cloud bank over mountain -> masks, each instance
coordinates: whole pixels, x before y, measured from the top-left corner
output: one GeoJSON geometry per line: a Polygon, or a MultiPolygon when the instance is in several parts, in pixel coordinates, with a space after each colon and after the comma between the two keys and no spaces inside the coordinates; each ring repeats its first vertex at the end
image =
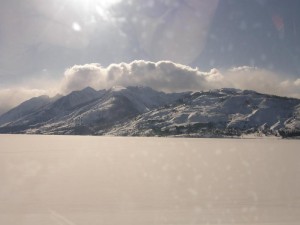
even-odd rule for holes
{"type": "Polygon", "coordinates": [[[118,85],[123,86],[138,86],[136,85],[148,86],[154,89],[169,92],[175,92],[193,90],[205,90],[225,87],[229,87],[241,89],[249,89],[264,93],[295,97],[300,97],[300,79],[295,80],[287,79],[283,79],[285,76],[266,70],[247,66],[235,67],[229,70],[222,71],[214,68],[207,72],[203,72],[198,68],[194,68],[169,61],[160,61],[155,63],[147,61],[140,60],[129,63],[112,64],[104,69],[100,64],[76,65],[66,70],[60,89],[61,93],[68,93],[74,90],[79,90],[84,88],[90,86],[96,89],[103,89],[118,85]]]}
{"type": "Polygon", "coordinates": [[[154,89],[167,92],[196,91],[214,89],[225,87],[229,87],[241,89],[249,89],[264,93],[285,96],[296,97],[300,98],[300,79],[293,80],[291,79],[284,79],[285,76],[266,70],[248,66],[236,67],[229,70],[222,71],[214,68],[207,72],[203,72],[198,68],[194,68],[169,61],[150,62],[150,61],[139,60],[128,63],[112,64],[107,67],[102,67],[100,64],[94,63],[82,65],[75,65],[65,71],[64,76],[56,87],[50,87],[42,89],[34,88],[17,88],[0,90],[0,115],[12,107],[31,97],[49,93],[53,94],[53,88],[58,93],[67,94],[75,90],[80,90],[88,86],[97,90],[110,88],[114,86],[148,86],[154,89]]]}
{"type": "Polygon", "coordinates": [[[215,87],[218,80],[222,79],[222,75],[215,69],[208,72],[202,72],[197,69],[167,61],[160,61],[156,63],[147,61],[140,60],[129,63],[112,64],[106,68],[102,68],[99,64],[76,65],[66,71],[65,76],[62,82],[61,91],[64,93],[82,89],[87,86],[90,86],[96,89],[102,89],[109,88],[113,86],[148,86],[154,89],[168,92],[205,89],[215,87]]]}

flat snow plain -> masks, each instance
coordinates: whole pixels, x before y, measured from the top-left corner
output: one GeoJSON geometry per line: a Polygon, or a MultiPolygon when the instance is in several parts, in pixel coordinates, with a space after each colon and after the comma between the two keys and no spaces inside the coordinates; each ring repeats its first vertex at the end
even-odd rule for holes
{"type": "Polygon", "coordinates": [[[205,139],[159,138],[100,137],[78,136],[0,135],[0,225],[148,225],[176,224],[225,225],[300,225],[300,140],[262,139],[205,139]]]}

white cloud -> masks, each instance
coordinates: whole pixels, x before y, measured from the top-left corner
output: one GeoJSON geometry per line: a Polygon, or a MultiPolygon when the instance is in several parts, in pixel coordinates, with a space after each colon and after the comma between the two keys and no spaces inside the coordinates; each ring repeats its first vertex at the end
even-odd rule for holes
{"type": "Polygon", "coordinates": [[[263,93],[273,94],[300,98],[300,79],[285,79],[283,75],[266,70],[247,66],[237,67],[228,70],[222,71],[215,69],[205,72],[198,69],[168,61],[151,62],[140,60],[129,63],[112,64],[105,68],[96,63],[81,65],[76,65],[66,70],[63,78],[58,85],[54,82],[49,82],[50,86],[44,89],[46,90],[26,88],[17,88],[0,90],[0,114],[23,101],[35,96],[48,93],[52,95],[57,92],[65,94],[75,90],[80,90],[88,86],[97,90],[110,88],[114,86],[148,86],[154,89],[168,92],[193,91],[213,89],[225,87],[254,90],[263,93]]]}
{"type": "Polygon", "coordinates": [[[63,93],[68,93],[75,90],[80,90],[88,86],[89,86],[97,89],[102,86],[99,84],[104,83],[105,83],[105,77],[104,69],[99,65],[101,64],[91,63],[93,64],[77,65],[76,65],[70,68],[65,71],[64,78],[61,84],[60,91],[63,93]]]}
{"type": "Polygon", "coordinates": [[[76,65],[66,71],[64,79],[60,90],[64,93],[69,93],[70,91],[82,89],[88,85],[96,89],[106,89],[116,85],[123,86],[133,86],[140,85],[152,87],[154,89],[169,92],[175,92],[191,90],[205,90],[226,87],[254,90],[263,93],[272,94],[295,97],[300,97],[300,79],[295,80],[289,79],[284,79],[283,75],[259,68],[246,66],[236,67],[223,71],[214,68],[207,72],[200,71],[199,69],[167,61],[152,62],[140,60],[129,63],[112,64],[106,68],[102,68],[99,64],[76,65]]]}
{"type": "Polygon", "coordinates": [[[197,69],[167,61],[160,61],[156,63],[147,61],[140,60],[129,63],[112,64],[106,68],[102,68],[99,64],[88,64],[80,66],[76,65],[66,71],[64,79],[63,78],[61,89],[64,94],[74,90],[79,90],[87,86],[90,86],[96,89],[103,89],[118,85],[123,86],[133,86],[142,85],[151,87],[155,89],[169,92],[174,91],[199,90],[207,89],[215,87],[223,78],[221,74],[218,70],[214,69],[209,72],[202,72],[197,69]]]}
{"type": "Polygon", "coordinates": [[[249,72],[254,71],[259,69],[257,67],[245,66],[241,66],[239,67],[234,67],[228,70],[231,72],[249,72]]]}
{"type": "Polygon", "coordinates": [[[294,80],[294,85],[300,87],[300,78],[298,78],[295,82],[294,80]]]}
{"type": "Polygon", "coordinates": [[[286,80],[284,75],[263,69],[261,69],[254,67],[243,67],[237,67],[224,72],[224,81],[227,81],[227,83],[224,82],[224,86],[226,83],[228,87],[232,87],[240,89],[245,89],[254,90],[258,92],[269,94],[273,94],[283,96],[295,97],[300,98],[300,91],[299,86],[297,87],[298,80],[294,80],[290,78],[286,80]]]}

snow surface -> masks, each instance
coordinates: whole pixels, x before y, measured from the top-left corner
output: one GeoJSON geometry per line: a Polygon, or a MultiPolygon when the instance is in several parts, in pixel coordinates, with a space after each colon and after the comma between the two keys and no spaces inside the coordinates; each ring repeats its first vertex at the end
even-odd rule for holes
{"type": "Polygon", "coordinates": [[[0,181],[0,224],[7,225],[97,225],[101,224],[114,225],[139,225],[192,224],[205,225],[209,224],[230,225],[300,225],[300,186],[299,141],[294,140],[254,139],[205,139],[145,138],[62,136],[0,135],[0,181]]]}

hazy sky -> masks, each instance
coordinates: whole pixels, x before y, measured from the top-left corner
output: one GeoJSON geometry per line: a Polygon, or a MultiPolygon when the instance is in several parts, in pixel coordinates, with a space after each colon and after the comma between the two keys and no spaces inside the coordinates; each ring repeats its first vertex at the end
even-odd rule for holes
{"type": "MultiPolygon", "coordinates": [[[[97,63],[106,68],[113,63],[130,63],[134,60],[140,60],[156,62],[169,60],[177,64],[186,65],[208,73],[213,69],[221,70],[223,76],[236,68],[247,67],[273,74],[278,80],[277,86],[282,83],[300,86],[300,13],[300,1],[296,0],[158,0],[149,1],[136,0],[2,0],[0,10],[0,102],[5,105],[3,98],[7,98],[12,93],[19,96],[21,87],[27,92],[22,97],[33,96],[42,93],[48,93],[49,89],[61,84],[65,71],[75,65],[82,65],[92,63],[97,63]]],[[[245,87],[237,84],[234,87],[245,87]]]]}

